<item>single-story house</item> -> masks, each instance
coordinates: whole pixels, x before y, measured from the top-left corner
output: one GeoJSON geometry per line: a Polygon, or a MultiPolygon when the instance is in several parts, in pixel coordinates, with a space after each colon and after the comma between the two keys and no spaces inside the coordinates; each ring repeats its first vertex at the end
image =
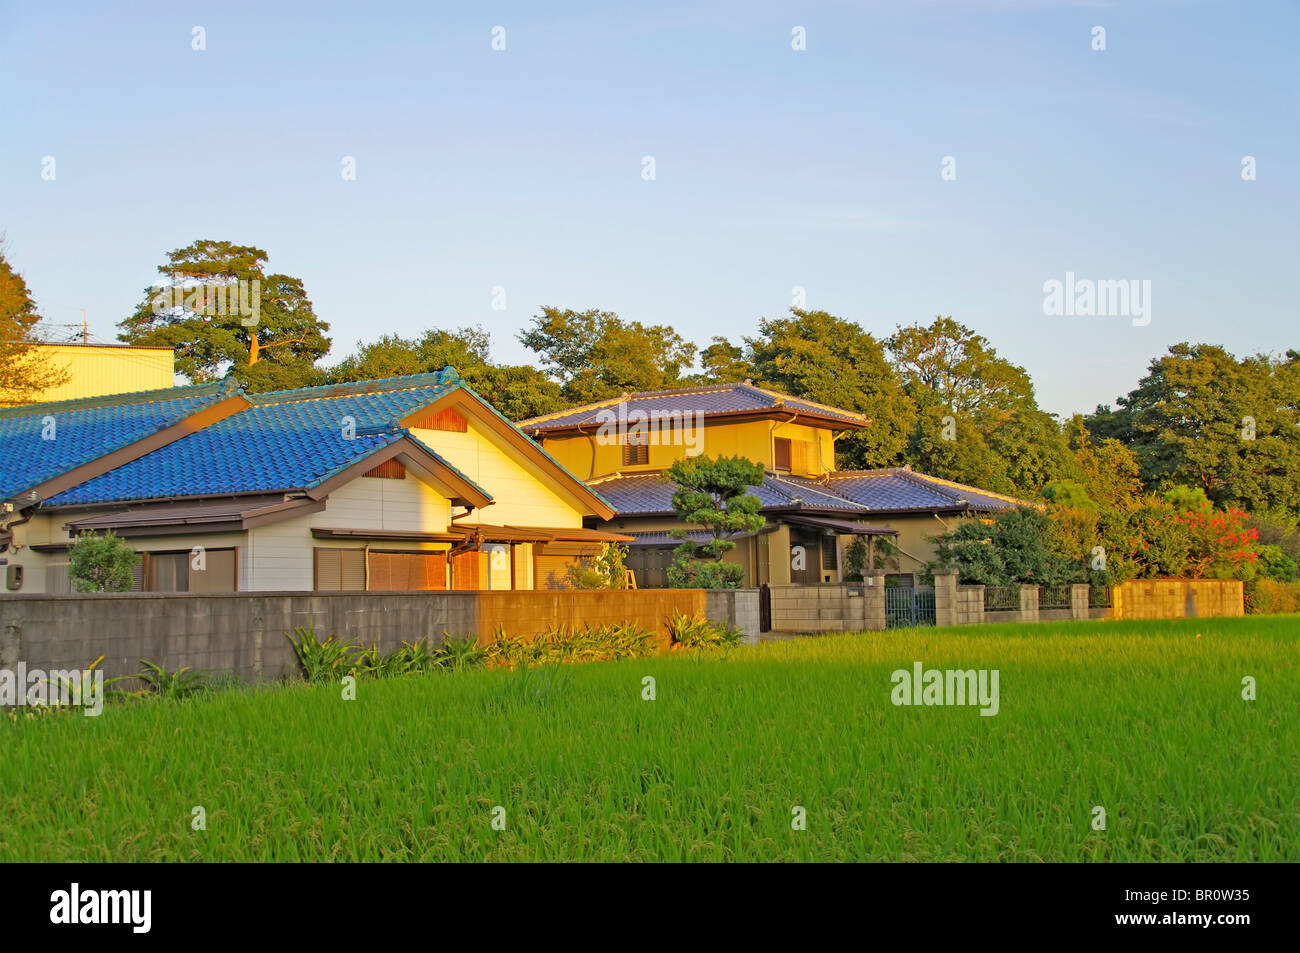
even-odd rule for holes
{"type": "Polygon", "coordinates": [[[568,565],[630,536],[594,526],[615,516],[609,503],[479,397],[449,368],[436,374],[248,395],[230,382],[0,410],[0,592],[70,592],[68,552],[78,533],[112,530],[143,552],[134,587],[146,591],[200,591],[522,589],[563,587],[568,565]]]}

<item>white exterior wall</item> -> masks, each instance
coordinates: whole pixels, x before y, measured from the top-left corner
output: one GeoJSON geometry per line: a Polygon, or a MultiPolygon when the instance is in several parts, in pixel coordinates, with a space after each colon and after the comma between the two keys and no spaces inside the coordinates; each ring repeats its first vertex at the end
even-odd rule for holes
{"type": "MultiPolygon", "coordinates": [[[[38,514],[28,523],[15,528],[15,543],[19,548],[16,553],[12,547],[0,557],[8,561],[6,566],[0,566],[0,586],[8,565],[24,565],[24,584],[20,592],[24,594],[41,594],[46,592],[46,570],[52,564],[68,563],[67,553],[41,553],[28,548],[34,544],[65,543],[72,541],[62,526],[71,519],[79,519],[98,514],[85,509],[74,514],[38,514]]],[[[167,552],[188,551],[198,546],[210,549],[236,548],[239,585],[241,590],[249,588],[251,566],[247,555],[248,534],[242,531],[216,534],[181,534],[127,539],[137,552],[167,552]]],[[[121,507],[107,507],[97,513],[110,513],[121,507]]],[[[9,590],[0,588],[0,596],[9,590]]]]}

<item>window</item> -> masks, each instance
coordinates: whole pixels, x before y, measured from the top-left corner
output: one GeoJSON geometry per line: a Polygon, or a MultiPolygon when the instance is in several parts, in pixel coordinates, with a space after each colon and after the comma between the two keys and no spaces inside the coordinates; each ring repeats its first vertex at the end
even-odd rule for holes
{"type": "Polygon", "coordinates": [[[203,549],[200,554],[189,550],[174,552],[149,552],[144,554],[141,566],[142,589],[153,592],[237,592],[237,561],[235,548],[221,549],[203,549]]]}
{"type": "Polygon", "coordinates": [[[645,465],[649,464],[648,449],[648,436],[644,433],[628,433],[623,446],[623,466],[645,465]]]}
{"type": "Polygon", "coordinates": [[[826,571],[835,570],[838,568],[838,549],[837,538],[834,536],[824,536],[821,540],[822,570],[826,571]]]}
{"type": "Polygon", "coordinates": [[[365,590],[365,552],[360,549],[315,548],[315,589],[324,591],[357,590],[365,590]]]}
{"type": "Polygon", "coordinates": [[[774,468],[778,470],[789,471],[791,468],[792,446],[792,441],[788,438],[774,438],[774,468]]]}
{"type": "Polygon", "coordinates": [[[796,473],[811,473],[811,445],[808,441],[794,440],[791,443],[791,452],[790,471],[796,473]]]}
{"type": "Polygon", "coordinates": [[[154,592],[188,592],[188,553],[180,553],[150,553],[148,557],[147,581],[146,590],[154,592]]]}
{"type": "Polygon", "coordinates": [[[70,575],[70,567],[68,563],[51,563],[46,565],[45,591],[50,594],[64,594],[73,592],[70,575]]]}
{"type": "Polygon", "coordinates": [[[445,590],[447,569],[446,554],[441,552],[372,552],[369,557],[368,589],[380,591],[416,591],[445,590]]]}

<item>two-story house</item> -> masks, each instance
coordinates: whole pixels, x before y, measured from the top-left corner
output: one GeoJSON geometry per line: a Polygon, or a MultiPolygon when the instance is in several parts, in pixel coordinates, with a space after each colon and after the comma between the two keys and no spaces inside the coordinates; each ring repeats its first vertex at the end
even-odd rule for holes
{"type": "Polygon", "coordinates": [[[641,587],[667,586],[665,571],[679,542],[668,534],[681,526],[698,542],[707,537],[700,527],[683,527],[671,507],[672,485],[661,476],[674,460],[689,455],[742,456],[764,465],[765,481],[751,491],[760,499],[767,523],[758,534],[741,536],[726,558],[745,567],[744,585],[840,582],[847,572],[845,549],[860,537],[869,541],[869,560],[876,568],[910,576],[934,557],[933,537],[953,529],[963,519],[989,519],[993,513],[1025,504],[1014,498],[900,468],[837,471],[834,446],[840,435],[871,425],[861,414],[781,394],[746,382],[676,390],[634,393],[517,423],[567,469],[583,479],[617,511],[610,519],[588,519],[590,527],[631,536],[628,563],[641,587]],[[890,540],[877,561],[875,540],[890,540]]]}

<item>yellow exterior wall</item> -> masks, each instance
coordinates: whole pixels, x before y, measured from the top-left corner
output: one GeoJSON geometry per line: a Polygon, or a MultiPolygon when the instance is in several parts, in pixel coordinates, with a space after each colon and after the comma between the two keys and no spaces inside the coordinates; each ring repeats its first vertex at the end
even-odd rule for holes
{"type": "Polygon", "coordinates": [[[31,402],[37,403],[169,388],[174,386],[174,355],[170,348],[163,348],[105,345],[59,344],[38,345],[41,354],[53,365],[69,372],[69,379],[63,384],[48,388],[31,402]]]}
{"type": "Polygon", "coordinates": [[[574,474],[585,480],[592,480],[618,472],[654,471],[664,469],[696,448],[703,454],[711,457],[739,455],[762,464],[767,469],[774,468],[774,437],[782,437],[807,443],[806,466],[790,471],[798,475],[819,476],[834,469],[834,435],[831,429],[781,421],[757,420],[729,422],[724,420],[704,424],[702,437],[690,447],[684,444],[655,443],[653,438],[648,450],[649,464],[642,466],[623,466],[622,445],[599,440],[595,433],[573,436],[541,436],[542,446],[574,474]]]}
{"type": "Polygon", "coordinates": [[[502,440],[471,419],[465,433],[438,430],[412,429],[412,434],[489,493],[494,501],[490,506],[457,520],[458,525],[485,524],[574,528],[582,526],[583,512],[548,486],[545,478],[526,461],[520,459],[516,451],[506,449],[502,440]]]}

